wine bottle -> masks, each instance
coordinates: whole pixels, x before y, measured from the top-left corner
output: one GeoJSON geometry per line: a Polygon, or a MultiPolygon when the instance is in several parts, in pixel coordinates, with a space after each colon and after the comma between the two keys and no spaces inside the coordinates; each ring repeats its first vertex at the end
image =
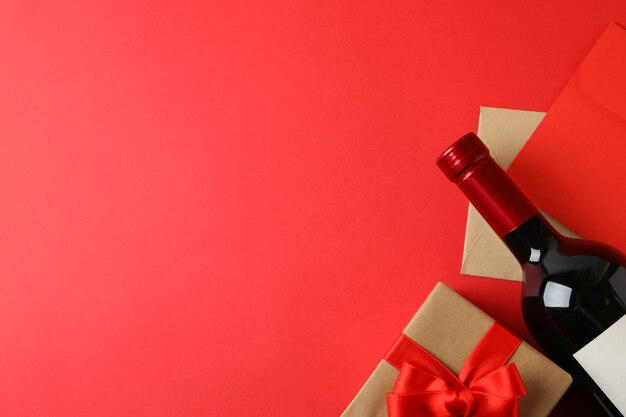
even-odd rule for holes
{"type": "Polygon", "coordinates": [[[524,278],[522,289],[522,310],[526,325],[537,342],[549,357],[572,375],[575,381],[588,387],[610,416],[623,417],[625,400],[622,392],[626,384],[626,345],[613,345],[626,336],[626,258],[616,250],[604,244],[581,239],[568,238],[557,232],[490,155],[488,149],[475,134],[469,133],[450,146],[437,160],[437,164],[447,177],[458,186],[482,216],[505,243],[522,266],[524,278]]]}

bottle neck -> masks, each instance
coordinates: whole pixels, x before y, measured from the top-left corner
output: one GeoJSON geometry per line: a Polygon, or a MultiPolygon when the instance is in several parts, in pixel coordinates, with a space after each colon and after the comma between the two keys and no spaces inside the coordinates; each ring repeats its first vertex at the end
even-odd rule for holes
{"type": "Polygon", "coordinates": [[[533,217],[539,214],[538,210],[525,196],[496,162],[487,154],[470,164],[461,172],[453,180],[481,215],[498,235],[501,239],[533,217]]]}
{"type": "Polygon", "coordinates": [[[557,238],[556,233],[546,220],[541,214],[537,214],[503,237],[504,242],[513,254],[522,265],[530,263],[535,264],[541,263],[547,253],[551,250],[551,246],[557,238]]]}

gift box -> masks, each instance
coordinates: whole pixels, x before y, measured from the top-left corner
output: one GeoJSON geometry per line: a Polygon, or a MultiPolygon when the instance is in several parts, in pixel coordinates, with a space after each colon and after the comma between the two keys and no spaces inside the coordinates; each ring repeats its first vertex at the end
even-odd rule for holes
{"type": "Polygon", "coordinates": [[[444,284],[439,283],[407,326],[342,415],[342,417],[388,417],[388,409],[395,415],[404,410],[419,416],[455,415],[474,416],[505,416],[538,417],[547,416],[571,384],[570,376],[527,343],[519,340],[486,314],[444,284]]]}
{"type": "MultiPolygon", "coordinates": [[[[520,264],[502,241],[470,203],[468,213],[461,273],[468,275],[496,278],[518,281],[522,281],[522,272],[520,264]]],[[[478,130],[478,135],[488,148],[493,158],[505,171],[524,146],[546,114],[538,112],[485,107],[481,107],[478,130]]],[[[570,237],[579,237],[574,232],[553,218],[543,213],[547,220],[561,233],[570,237]]]]}

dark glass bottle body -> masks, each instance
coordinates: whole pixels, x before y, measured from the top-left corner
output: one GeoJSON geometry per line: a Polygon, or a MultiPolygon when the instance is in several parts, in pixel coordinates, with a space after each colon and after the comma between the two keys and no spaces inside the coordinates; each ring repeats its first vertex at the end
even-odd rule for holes
{"type": "MultiPolygon", "coordinates": [[[[521,264],[524,274],[524,282],[522,288],[522,310],[526,324],[530,332],[548,356],[573,376],[574,380],[587,386],[609,414],[614,417],[624,417],[572,355],[600,335],[626,313],[626,259],[617,251],[603,244],[580,239],[567,238],[556,231],[521,192],[489,155],[488,150],[474,134],[468,134],[451,146],[438,160],[438,165],[451,181],[455,182],[485,219],[502,239],[521,264]]],[[[623,350],[626,356],[626,347],[614,347],[623,350]]]]}
{"type": "MultiPolygon", "coordinates": [[[[572,355],[599,336],[626,313],[626,269],[621,255],[607,246],[594,242],[564,237],[553,229],[539,213],[506,235],[504,240],[522,266],[524,273],[524,284],[522,288],[522,309],[527,328],[548,356],[572,375],[576,382],[586,385],[612,417],[623,416],[572,355]]],[[[617,349],[626,349],[618,345],[617,349]]]]}

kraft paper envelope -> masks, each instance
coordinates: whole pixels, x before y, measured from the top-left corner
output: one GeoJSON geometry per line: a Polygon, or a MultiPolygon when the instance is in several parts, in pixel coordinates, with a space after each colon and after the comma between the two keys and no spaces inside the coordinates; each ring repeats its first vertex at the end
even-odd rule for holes
{"type": "MultiPolygon", "coordinates": [[[[522,281],[522,273],[520,265],[498,236],[470,204],[468,215],[462,267],[462,274],[522,281]]],[[[545,113],[538,112],[481,107],[478,131],[478,135],[490,150],[491,154],[499,165],[506,170],[544,117],[545,113]]],[[[566,235],[573,237],[577,235],[547,215],[546,217],[555,228],[566,235]]]]}
{"type": "Polygon", "coordinates": [[[626,188],[624,182],[626,168],[626,30],[615,24],[611,24],[592,49],[552,106],[522,151],[509,168],[509,173],[531,200],[548,213],[577,232],[584,238],[601,241],[626,253],[626,188]]]}

